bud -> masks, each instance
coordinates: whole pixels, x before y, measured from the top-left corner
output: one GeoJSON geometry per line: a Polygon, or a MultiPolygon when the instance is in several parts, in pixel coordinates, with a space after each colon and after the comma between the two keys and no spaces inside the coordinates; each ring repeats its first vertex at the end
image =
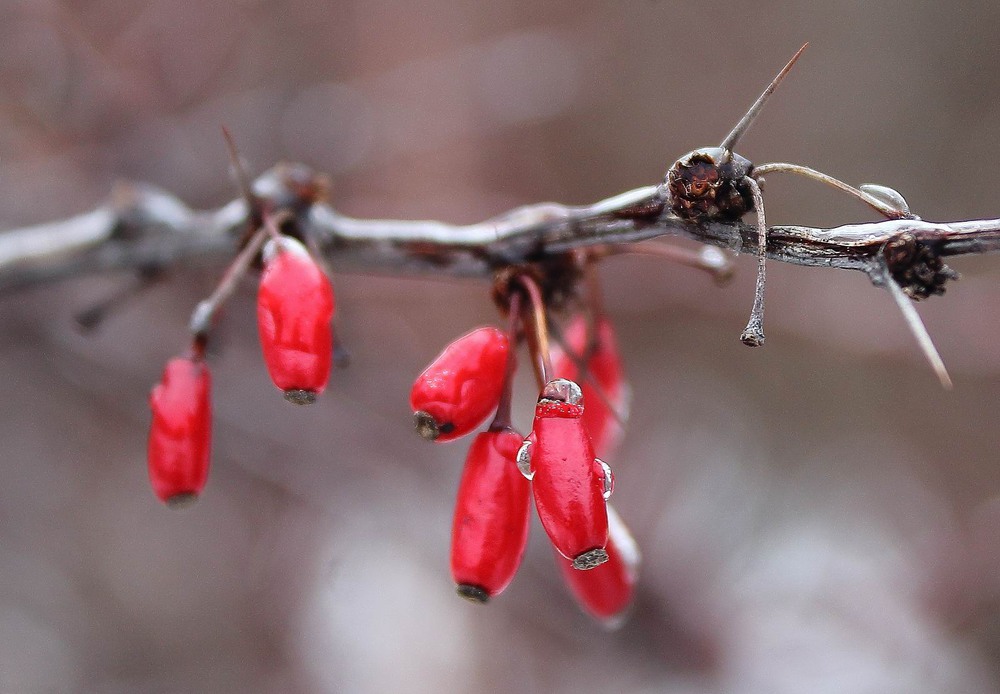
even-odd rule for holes
{"type": "Polygon", "coordinates": [[[479,427],[496,408],[503,391],[509,343],[507,335],[494,327],[481,327],[453,341],[417,378],[411,390],[410,400],[418,433],[426,439],[444,442],[459,438],[479,427]]]}
{"type": "Polygon", "coordinates": [[[155,494],[168,505],[179,506],[194,500],[201,492],[206,482],[209,468],[211,429],[210,373],[203,361],[188,357],[170,359],[165,368],[161,381],[152,389],[149,402],[153,414],[148,443],[148,467],[151,484],[155,494]]]}
{"type": "Polygon", "coordinates": [[[584,315],[577,315],[564,330],[563,339],[566,347],[556,346],[552,351],[553,372],[555,376],[579,382],[587,405],[583,418],[584,425],[591,437],[595,451],[600,456],[611,455],[619,442],[624,429],[622,423],[627,418],[630,394],[622,368],[613,327],[610,321],[602,315],[595,323],[592,343],[588,338],[588,323],[584,315]],[[581,375],[579,365],[585,359],[585,373],[581,375]]]}
{"type": "Polygon", "coordinates": [[[264,267],[260,282],[257,305],[258,325],[264,359],[271,378],[277,387],[285,392],[286,399],[297,404],[310,404],[326,387],[331,369],[332,349],[331,321],[335,306],[333,291],[329,279],[301,243],[289,237],[281,237],[280,241],[272,239],[263,250],[264,267]]]}
{"type": "Polygon", "coordinates": [[[562,557],[557,557],[564,580],[579,604],[586,612],[610,628],[620,626],[624,619],[624,614],[631,601],[641,559],[637,544],[617,513],[608,506],[609,536],[607,547],[608,562],[588,571],[578,571],[573,568],[571,562],[562,557]]]}
{"type": "Polygon", "coordinates": [[[537,403],[532,433],[518,455],[518,464],[523,474],[530,477],[536,508],[543,527],[558,552],[572,561],[575,569],[590,569],[607,561],[606,546],[608,534],[608,517],[606,507],[606,495],[611,489],[610,469],[597,459],[582,420],[584,404],[580,389],[574,382],[563,379],[555,379],[546,385],[537,403]]]}
{"type": "Polygon", "coordinates": [[[475,438],[469,451],[458,491],[453,523],[451,553],[451,573],[460,595],[474,601],[484,602],[502,592],[514,577],[526,547],[530,524],[530,486],[517,469],[514,459],[522,440],[520,435],[510,430],[482,432],[475,438]]]}

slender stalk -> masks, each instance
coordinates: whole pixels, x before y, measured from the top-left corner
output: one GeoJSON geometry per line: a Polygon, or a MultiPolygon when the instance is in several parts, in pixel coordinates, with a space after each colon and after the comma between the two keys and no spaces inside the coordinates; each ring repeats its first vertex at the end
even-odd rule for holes
{"type": "Polygon", "coordinates": [[[765,275],[767,252],[767,230],[763,197],[759,186],[755,180],[747,177],[745,181],[750,188],[754,199],[754,207],[757,217],[758,270],[756,280],[754,298],[750,319],[740,338],[745,345],[755,347],[763,345],[765,338],[763,330],[764,310],[765,275]]]}
{"type": "Polygon", "coordinates": [[[522,320],[521,311],[521,304],[522,298],[520,293],[514,292],[510,298],[508,320],[508,337],[509,347],[504,376],[504,384],[497,410],[488,431],[496,431],[513,430],[512,413],[513,385],[517,362],[517,349],[519,341],[519,326],[522,320]]]}
{"type": "Polygon", "coordinates": [[[533,328],[535,359],[538,365],[536,372],[540,389],[552,379],[553,371],[550,350],[546,311],[540,288],[532,278],[522,274],[517,276],[516,280],[524,289],[530,301],[533,321],[533,328]]]}
{"type": "Polygon", "coordinates": [[[238,282],[246,273],[254,259],[257,255],[269,233],[266,226],[257,230],[246,245],[235,258],[227,269],[222,279],[210,296],[198,304],[192,314],[189,325],[189,329],[196,341],[203,343],[207,341],[209,331],[216,313],[232,294],[238,282]]]}
{"type": "Polygon", "coordinates": [[[888,205],[884,201],[833,177],[806,166],[788,163],[768,163],[754,167],[754,176],[760,178],[771,173],[793,173],[820,182],[857,198],[888,219],[912,218],[908,210],[904,210],[888,205]]]}

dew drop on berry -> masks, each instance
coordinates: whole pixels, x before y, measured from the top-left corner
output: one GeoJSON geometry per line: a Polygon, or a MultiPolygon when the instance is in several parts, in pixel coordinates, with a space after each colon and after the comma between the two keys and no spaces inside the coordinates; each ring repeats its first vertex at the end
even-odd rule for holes
{"type": "Polygon", "coordinates": [[[521,473],[527,480],[531,481],[534,476],[534,472],[531,468],[531,457],[530,450],[533,443],[529,440],[525,440],[519,449],[516,456],[516,463],[518,468],[521,473]]]}
{"type": "Polygon", "coordinates": [[[606,501],[611,497],[614,490],[614,476],[611,467],[604,461],[600,459],[595,459],[595,462],[599,464],[602,469],[602,494],[605,501],[606,501]]]}
{"type": "Polygon", "coordinates": [[[541,394],[541,399],[557,401],[575,405],[580,404],[583,398],[582,391],[579,385],[572,381],[561,378],[557,378],[548,382],[545,386],[541,394]]]}

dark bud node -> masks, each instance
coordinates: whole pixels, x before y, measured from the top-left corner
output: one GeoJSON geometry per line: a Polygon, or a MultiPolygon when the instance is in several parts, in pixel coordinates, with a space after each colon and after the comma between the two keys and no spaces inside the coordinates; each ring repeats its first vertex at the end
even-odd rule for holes
{"type": "Polygon", "coordinates": [[[903,233],[888,241],[882,252],[892,277],[909,297],[916,300],[924,299],[932,295],[944,294],[946,283],[950,280],[959,279],[959,274],[946,265],[934,249],[927,244],[918,240],[913,234],[903,233]]]}
{"type": "Polygon", "coordinates": [[[745,158],[720,147],[709,147],[693,151],[680,158],[669,170],[666,179],[672,212],[685,219],[702,220],[736,221],[754,208],[752,192],[743,180],[752,173],[753,164],[745,158]]]}

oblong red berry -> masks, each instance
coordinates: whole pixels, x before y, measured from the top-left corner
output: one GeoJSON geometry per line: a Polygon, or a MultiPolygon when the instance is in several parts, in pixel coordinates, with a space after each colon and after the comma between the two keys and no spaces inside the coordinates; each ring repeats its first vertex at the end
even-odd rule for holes
{"type": "Polygon", "coordinates": [[[608,562],[588,571],[579,571],[573,568],[571,562],[561,556],[557,556],[563,578],[579,605],[589,614],[611,628],[620,626],[625,612],[632,600],[640,559],[638,547],[630,532],[613,508],[608,507],[609,537],[607,546],[608,562]]]}
{"type": "Polygon", "coordinates": [[[210,371],[202,360],[185,357],[170,359],[164,370],[161,381],[152,389],[149,400],[152,418],[148,442],[148,469],[151,485],[156,496],[169,505],[178,506],[197,497],[204,487],[208,476],[211,438],[210,371]]]}
{"type": "Polygon", "coordinates": [[[589,340],[588,322],[585,316],[580,313],[569,323],[562,334],[565,348],[558,346],[552,350],[553,375],[580,383],[586,405],[583,421],[591,437],[594,448],[598,456],[611,455],[619,442],[624,429],[623,424],[628,415],[630,392],[622,367],[613,326],[606,317],[599,317],[594,326],[593,341],[589,340]],[[579,366],[582,359],[586,359],[586,377],[581,375],[579,366]]]}
{"type": "Polygon", "coordinates": [[[565,379],[555,379],[547,384],[536,406],[532,434],[523,446],[518,462],[523,471],[526,461],[530,468],[533,495],[539,518],[554,547],[578,569],[589,569],[608,560],[605,551],[608,535],[608,521],[606,499],[611,483],[600,461],[596,457],[582,419],[584,404],[578,385],[565,379]]]}
{"type": "Polygon", "coordinates": [[[332,351],[332,336],[330,323],[335,309],[334,295],[329,279],[301,243],[289,237],[282,237],[280,241],[270,240],[263,251],[264,267],[260,281],[257,303],[258,328],[264,359],[271,379],[290,401],[300,404],[312,402],[326,387],[331,369],[332,351]]]}
{"type": "Polygon", "coordinates": [[[521,561],[528,539],[530,523],[530,486],[516,467],[515,458],[523,438],[512,430],[482,432],[474,439],[467,456],[458,492],[453,521],[451,552],[451,574],[460,595],[474,601],[484,602],[502,592],[512,580],[521,561]]]}
{"type": "Polygon", "coordinates": [[[466,435],[481,425],[496,408],[503,391],[509,343],[506,333],[492,327],[483,327],[472,331],[450,343],[416,379],[411,390],[410,401],[418,431],[423,437],[440,442],[450,441],[466,435]]]}

